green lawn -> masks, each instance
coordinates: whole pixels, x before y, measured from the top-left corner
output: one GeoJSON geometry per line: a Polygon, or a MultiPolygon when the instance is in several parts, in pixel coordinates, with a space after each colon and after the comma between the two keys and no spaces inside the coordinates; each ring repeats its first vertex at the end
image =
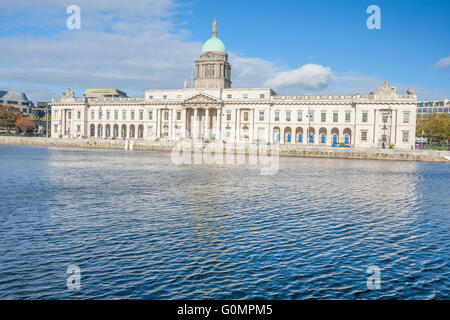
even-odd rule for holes
{"type": "Polygon", "coordinates": [[[430,149],[437,150],[441,150],[445,151],[448,150],[448,147],[444,146],[445,147],[439,146],[430,146],[422,148],[425,149],[430,149]]]}

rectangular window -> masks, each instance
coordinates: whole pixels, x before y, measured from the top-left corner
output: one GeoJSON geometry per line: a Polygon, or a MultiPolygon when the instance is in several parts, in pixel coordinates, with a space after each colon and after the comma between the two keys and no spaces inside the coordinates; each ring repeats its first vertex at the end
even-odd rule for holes
{"type": "Polygon", "coordinates": [[[149,99],[152,100],[153,98],[152,94],[151,96],[150,94],[149,99]]]}
{"type": "Polygon", "coordinates": [[[232,98],[232,94],[227,94],[227,99],[231,99],[232,98]]]}
{"type": "Polygon", "coordinates": [[[279,111],[275,111],[275,121],[277,121],[278,123],[279,119],[279,111]]]}
{"type": "Polygon", "coordinates": [[[68,114],[68,119],[71,120],[71,111],[69,111],[68,114]]]}
{"type": "Polygon", "coordinates": [[[95,116],[95,115],[94,111],[91,111],[91,120],[94,120],[95,116]]]}
{"type": "Polygon", "coordinates": [[[361,134],[361,140],[363,141],[367,141],[367,131],[362,131],[361,134]]]}
{"type": "Polygon", "coordinates": [[[350,122],[351,114],[350,112],[346,112],[345,117],[345,122],[350,122]]]}
{"type": "Polygon", "coordinates": [[[122,120],[126,120],[126,112],[125,109],[122,113],[122,120]]]}
{"type": "Polygon", "coordinates": [[[409,123],[409,121],[410,113],[408,112],[404,112],[403,115],[403,123],[409,123]]]}
{"type": "Polygon", "coordinates": [[[116,109],[114,112],[114,120],[118,120],[118,112],[116,109]]]}
{"type": "Polygon", "coordinates": [[[265,95],[264,94],[260,94],[260,98],[263,99],[265,98],[265,95]]]}
{"type": "Polygon", "coordinates": [[[227,119],[226,117],[227,121],[231,121],[231,111],[227,111],[227,119]]]}
{"type": "Polygon", "coordinates": [[[106,119],[109,120],[110,118],[110,112],[111,111],[107,110],[106,115],[106,119]]]}
{"type": "Polygon", "coordinates": [[[387,135],[383,134],[382,137],[382,142],[387,142],[387,135]]]}
{"type": "Polygon", "coordinates": [[[153,112],[151,111],[150,110],[148,116],[149,114],[149,120],[153,120],[153,112]]]}
{"type": "Polygon", "coordinates": [[[248,118],[248,112],[246,112],[248,111],[244,112],[244,121],[248,121],[249,116],[248,118]]]}
{"type": "Polygon", "coordinates": [[[163,99],[167,99],[167,95],[163,95],[163,99]]]}
{"type": "Polygon", "coordinates": [[[169,113],[170,112],[166,111],[164,113],[164,120],[166,120],[166,122],[169,118],[169,113]]]}
{"type": "Polygon", "coordinates": [[[323,112],[321,114],[321,122],[326,122],[326,114],[327,113],[323,112]]]}
{"type": "Polygon", "coordinates": [[[177,119],[177,121],[180,121],[181,119],[181,111],[177,111],[176,115],[177,119]]]}
{"type": "Polygon", "coordinates": [[[367,112],[363,112],[362,115],[362,121],[363,123],[367,123],[368,121],[368,114],[367,112]]]}
{"type": "Polygon", "coordinates": [[[81,118],[81,111],[77,111],[77,119],[80,120],[81,118]]]}
{"type": "Polygon", "coordinates": [[[264,121],[264,111],[260,111],[259,114],[259,121],[264,121]]]}
{"type": "Polygon", "coordinates": [[[98,116],[99,120],[102,120],[103,115],[102,111],[99,111],[98,116]]]}
{"type": "Polygon", "coordinates": [[[139,120],[143,120],[143,111],[139,111],[139,120]]]}
{"type": "Polygon", "coordinates": [[[302,122],[302,112],[298,111],[300,112],[297,112],[297,120],[298,122],[302,122]]]}
{"type": "Polygon", "coordinates": [[[246,99],[248,98],[248,94],[243,94],[243,98],[246,99]]]}
{"type": "Polygon", "coordinates": [[[314,112],[310,112],[309,114],[309,118],[310,122],[314,122],[314,112]]]}
{"type": "Polygon", "coordinates": [[[334,112],[333,115],[333,122],[336,123],[338,122],[338,112],[334,112]]]}
{"type": "Polygon", "coordinates": [[[403,143],[408,143],[409,139],[409,131],[403,131],[403,143]]]}
{"type": "Polygon", "coordinates": [[[59,112],[57,109],[54,114],[55,115],[54,119],[56,120],[59,119],[59,112]]]}
{"type": "Polygon", "coordinates": [[[134,120],[135,118],[135,112],[133,111],[132,110],[130,116],[131,120],[134,120]]]}
{"type": "Polygon", "coordinates": [[[286,114],[286,121],[289,122],[291,121],[291,112],[287,111],[286,114]]]}
{"type": "Polygon", "coordinates": [[[387,113],[383,113],[382,116],[382,121],[383,123],[387,123],[388,121],[389,114],[387,113]]]}

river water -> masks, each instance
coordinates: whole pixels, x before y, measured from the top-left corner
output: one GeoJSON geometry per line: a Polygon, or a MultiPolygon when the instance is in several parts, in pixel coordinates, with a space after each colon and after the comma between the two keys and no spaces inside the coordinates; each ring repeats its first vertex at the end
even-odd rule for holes
{"type": "Polygon", "coordinates": [[[280,170],[274,175],[261,175],[258,168],[247,165],[173,165],[169,152],[58,148],[19,146],[0,146],[0,299],[99,299],[120,298],[143,299],[399,299],[450,299],[450,197],[450,166],[443,163],[280,157],[280,170]],[[80,290],[69,290],[67,269],[71,264],[80,268],[80,290]],[[368,288],[367,279],[380,286],[368,288]]]}

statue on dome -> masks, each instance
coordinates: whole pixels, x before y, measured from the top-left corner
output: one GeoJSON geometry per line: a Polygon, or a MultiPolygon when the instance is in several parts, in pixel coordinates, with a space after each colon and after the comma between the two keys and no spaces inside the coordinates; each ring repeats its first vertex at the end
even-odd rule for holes
{"type": "Polygon", "coordinates": [[[217,22],[215,17],[212,25],[212,36],[216,37],[217,35],[217,22]]]}

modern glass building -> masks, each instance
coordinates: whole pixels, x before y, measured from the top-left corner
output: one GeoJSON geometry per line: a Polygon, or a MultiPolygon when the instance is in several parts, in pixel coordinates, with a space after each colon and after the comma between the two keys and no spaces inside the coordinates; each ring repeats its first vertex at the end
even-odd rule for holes
{"type": "Polygon", "coordinates": [[[443,99],[445,100],[425,101],[418,101],[417,106],[417,115],[420,116],[424,116],[427,114],[436,113],[440,114],[441,113],[450,113],[450,100],[448,99],[443,99]]]}

